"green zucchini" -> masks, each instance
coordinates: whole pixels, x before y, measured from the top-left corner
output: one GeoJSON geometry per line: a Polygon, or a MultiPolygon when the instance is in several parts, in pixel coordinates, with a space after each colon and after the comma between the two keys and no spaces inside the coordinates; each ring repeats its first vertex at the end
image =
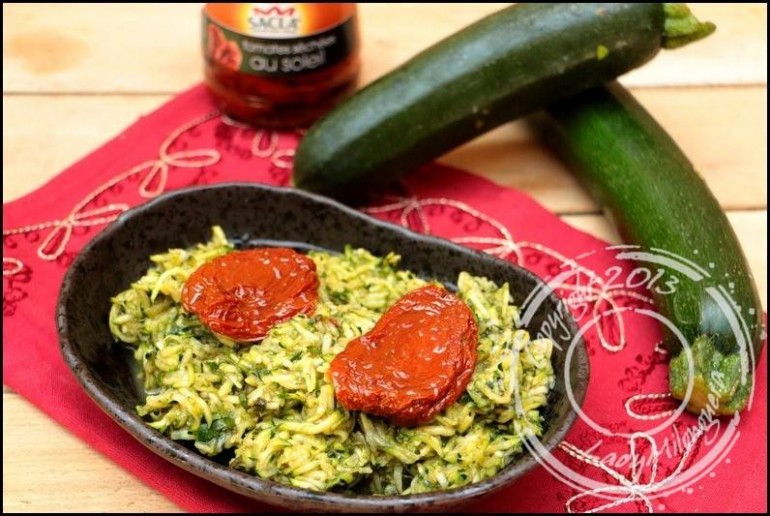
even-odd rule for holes
{"type": "MultiPolygon", "coordinates": [[[[674,270],[666,270],[670,277],[676,277],[675,288],[651,289],[657,308],[681,333],[691,347],[694,373],[693,391],[687,407],[696,414],[706,409],[721,414],[730,414],[745,408],[751,388],[751,372],[747,366],[751,350],[757,362],[762,344],[762,308],[754,280],[734,231],[716,199],[675,142],[642,106],[619,84],[615,83],[587,91],[547,107],[548,116],[532,119],[542,135],[561,154],[596,200],[602,205],[616,225],[623,240],[647,251],[661,250],[699,265],[706,273],[704,278],[694,280],[674,270]],[[725,286],[725,304],[720,305],[713,289],[725,286]],[[728,313],[734,313],[743,323],[736,333],[728,313]],[[725,309],[730,297],[736,309],[725,309]],[[747,345],[740,348],[741,337],[747,345]]],[[[689,376],[689,360],[672,333],[668,339],[674,357],[669,366],[670,390],[679,400],[685,397],[689,376]]]]}
{"type": "Polygon", "coordinates": [[[318,122],[304,137],[296,152],[293,179],[295,186],[340,198],[355,196],[368,187],[380,186],[501,124],[541,108],[552,101],[601,84],[650,60],[661,47],[674,48],[714,31],[714,24],[697,22],[684,4],[627,4],[518,4],[493,14],[436,44],[362,90],[318,122]]]}

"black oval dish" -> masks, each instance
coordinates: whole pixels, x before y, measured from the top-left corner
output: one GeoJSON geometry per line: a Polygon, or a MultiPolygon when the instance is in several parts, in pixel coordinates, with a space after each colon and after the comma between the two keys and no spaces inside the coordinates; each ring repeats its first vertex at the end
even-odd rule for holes
{"type": "MultiPolygon", "coordinates": [[[[347,243],[379,255],[394,251],[402,256],[401,267],[452,284],[461,270],[489,278],[498,283],[508,282],[515,300],[520,304],[530,293],[543,287],[543,282],[528,271],[485,254],[374,219],[328,199],[296,190],[249,184],[224,184],[171,192],[123,214],[84,248],[65,276],[58,303],[57,322],[62,354],[86,392],[118,423],[151,450],[180,467],[228,489],[264,502],[302,511],[348,511],[363,512],[448,511],[510,484],[538,464],[535,458],[526,452],[489,480],[454,489],[410,496],[378,496],[315,492],[269,481],[235,470],[203,456],[147,426],[134,410],[141,401],[133,373],[132,358],[112,339],[108,325],[109,299],[142,275],[150,265],[149,256],[174,247],[186,247],[209,239],[212,225],[221,225],[228,236],[245,245],[282,245],[340,251],[347,243]]],[[[576,417],[565,391],[565,357],[578,328],[568,315],[565,322],[570,334],[558,333],[553,359],[556,381],[546,413],[547,428],[540,442],[550,450],[562,440],[576,417]]],[[[575,401],[582,403],[588,378],[588,361],[582,341],[574,348],[568,375],[575,401]]],[[[567,313],[557,296],[550,292],[526,327],[535,334],[546,323],[549,313],[567,313]]]]}

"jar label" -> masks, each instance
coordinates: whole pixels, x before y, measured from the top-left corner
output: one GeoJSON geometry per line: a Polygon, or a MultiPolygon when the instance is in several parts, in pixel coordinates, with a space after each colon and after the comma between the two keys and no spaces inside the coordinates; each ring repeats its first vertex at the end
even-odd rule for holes
{"type": "Polygon", "coordinates": [[[203,8],[203,49],[205,57],[232,71],[258,75],[275,76],[307,73],[319,70],[342,61],[355,51],[357,43],[355,4],[209,4],[203,8]]]}

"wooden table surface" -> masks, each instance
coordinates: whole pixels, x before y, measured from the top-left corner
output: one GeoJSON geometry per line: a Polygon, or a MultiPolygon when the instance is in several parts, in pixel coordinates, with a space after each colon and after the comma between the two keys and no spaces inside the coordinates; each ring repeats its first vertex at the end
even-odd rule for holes
{"type": "MultiPolygon", "coordinates": [[[[150,4],[140,5],[3,5],[3,202],[10,201],[38,187],[68,165],[202,77],[199,37],[199,5],[150,4]]],[[[699,17],[716,22],[719,31],[706,41],[672,52],[663,52],[652,62],[622,79],[685,150],[725,209],[743,245],[766,307],[767,279],[767,117],[767,11],[764,5],[702,4],[694,8],[699,17]]],[[[3,386],[3,511],[179,511],[177,507],[60,427],[23,398],[3,386]]],[[[516,123],[497,130],[443,157],[443,161],[524,191],[571,224],[608,240],[618,240],[598,209],[562,167],[516,123]]],[[[361,5],[363,41],[364,82],[369,82],[434,42],[486,14],[500,8],[500,4],[450,5],[370,5],[361,5]]]]}

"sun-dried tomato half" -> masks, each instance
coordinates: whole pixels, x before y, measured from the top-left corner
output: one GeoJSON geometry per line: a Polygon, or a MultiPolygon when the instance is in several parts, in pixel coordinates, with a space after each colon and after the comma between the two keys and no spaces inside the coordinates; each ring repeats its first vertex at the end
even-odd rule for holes
{"type": "Polygon", "coordinates": [[[349,343],[344,351],[337,355],[331,363],[330,372],[338,401],[348,410],[357,410],[385,417],[392,423],[401,426],[413,426],[427,422],[459,398],[466,388],[476,365],[478,332],[473,313],[463,301],[443,288],[430,285],[407,293],[385,312],[371,331],[349,343]]]}
{"type": "Polygon", "coordinates": [[[185,283],[182,292],[182,304],[187,311],[195,314],[214,332],[240,342],[251,342],[263,338],[271,327],[300,313],[313,313],[318,299],[318,280],[315,264],[309,257],[287,248],[260,248],[232,252],[206,263],[194,271],[185,283]]]}
{"type": "Polygon", "coordinates": [[[214,59],[218,61],[225,67],[234,71],[238,71],[242,61],[242,54],[237,42],[235,41],[223,41],[217,49],[214,55],[214,59]]]}

